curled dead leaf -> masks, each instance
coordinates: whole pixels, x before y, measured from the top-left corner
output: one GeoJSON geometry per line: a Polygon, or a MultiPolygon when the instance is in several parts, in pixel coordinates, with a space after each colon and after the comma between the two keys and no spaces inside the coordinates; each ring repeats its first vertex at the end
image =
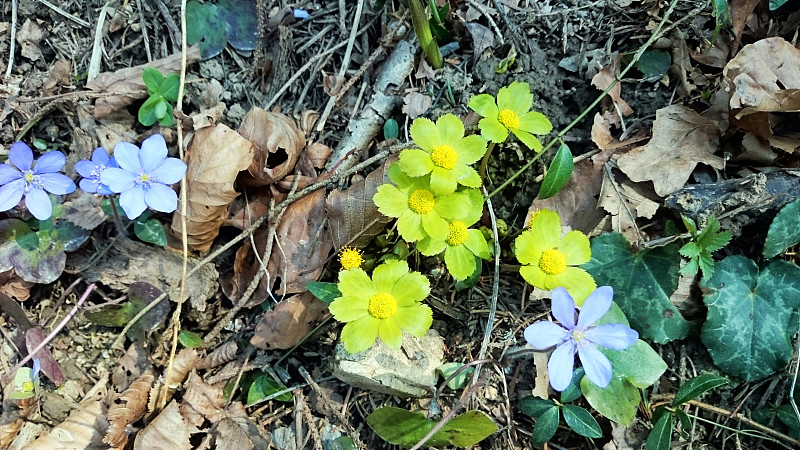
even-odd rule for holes
{"type": "Polygon", "coordinates": [[[155,411],[160,403],[160,397],[164,395],[161,391],[166,385],[167,391],[165,401],[170,401],[175,390],[185,379],[188,374],[195,366],[198,360],[198,356],[196,350],[192,348],[183,348],[176,356],[173,362],[171,371],[166,369],[164,371],[169,377],[165,382],[162,376],[156,381],[151,389],[149,398],[148,407],[149,412],[155,411]]]}
{"type": "Polygon", "coordinates": [[[238,345],[237,341],[232,339],[226,342],[198,361],[195,367],[198,369],[208,369],[217,367],[236,359],[238,351],[238,345]]]}
{"type": "Polygon", "coordinates": [[[255,148],[254,157],[246,173],[239,177],[239,182],[246,186],[258,187],[267,185],[279,180],[292,171],[306,143],[305,136],[297,127],[294,120],[283,114],[268,111],[254,106],[244,118],[238,132],[251,142],[255,148]]]}
{"type": "MultiPolygon", "coordinates": [[[[602,69],[592,78],[592,84],[602,92],[612,84],[619,74],[620,70],[620,56],[617,56],[613,62],[602,69]]],[[[617,83],[608,93],[618,110],[623,116],[627,116],[633,113],[633,111],[629,104],[621,98],[621,83],[617,83]]]]}
{"type": "Polygon", "coordinates": [[[312,330],[314,324],[320,321],[327,313],[327,305],[315,297],[309,291],[290,297],[278,303],[272,310],[265,312],[257,326],[250,342],[255,346],[264,350],[287,349],[295,345],[312,330]]]}
{"type": "Polygon", "coordinates": [[[107,419],[110,425],[103,440],[103,442],[116,447],[120,447],[124,446],[128,438],[126,431],[126,427],[142,417],[146,409],[149,391],[153,383],[154,377],[152,370],[148,370],[143,374],[125,391],[116,398],[114,404],[110,407],[107,415],[107,419]]]}

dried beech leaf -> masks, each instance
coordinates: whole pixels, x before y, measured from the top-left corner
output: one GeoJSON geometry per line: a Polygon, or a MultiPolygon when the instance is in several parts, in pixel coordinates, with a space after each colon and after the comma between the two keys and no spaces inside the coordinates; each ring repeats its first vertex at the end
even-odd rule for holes
{"type": "Polygon", "coordinates": [[[254,335],[251,339],[251,344],[264,350],[287,349],[295,345],[312,330],[314,324],[320,321],[327,314],[327,305],[308,292],[289,297],[275,305],[272,310],[265,312],[261,320],[256,327],[254,335]]]}
{"type": "Polygon", "coordinates": [[[239,450],[246,448],[267,449],[270,443],[261,436],[266,435],[270,435],[250,420],[241,402],[234,402],[228,408],[228,416],[222,419],[214,430],[215,443],[217,450],[239,450]]]}
{"type": "MultiPolygon", "coordinates": [[[[104,117],[112,112],[130,105],[136,100],[147,96],[146,86],[142,78],[143,67],[154,67],[165,75],[179,72],[182,54],[176,53],[168,57],[153,61],[149,63],[132,67],[128,67],[112,72],[101,73],[98,77],[88,83],[86,87],[98,93],[106,93],[110,95],[96,99],[95,105],[95,117],[99,119],[104,117]]],[[[187,54],[187,62],[191,63],[200,60],[199,47],[195,45],[189,48],[187,54]]]]}
{"type": "Polygon", "coordinates": [[[172,450],[191,449],[193,448],[189,441],[190,434],[185,422],[179,411],[178,404],[173,400],[164,410],[143,429],[138,432],[134,444],[134,449],[148,449],[167,448],[172,450]]]}
{"type": "Polygon", "coordinates": [[[236,359],[238,351],[238,343],[234,340],[228,340],[196,363],[195,368],[199,369],[209,369],[217,367],[235,359],[236,359]]]}
{"type": "Polygon", "coordinates": [[[125,389],[144,372],[148,365],[147,356],[148,352],[145,351],[140,341],[133,341],[124,355],[120,358],[119,362],[112,375],[112,384],[116,392],[121,392],[125,389]]]}
{"type": "Polygon", "coordinates": [[[30,295],[30,288],[36,284],[36,283],[24,281],[13,269],[4,272],[0,272],[0,292],[12,298],[22,302],[28,299],[30,295]]]}
{"type": "MultiPolygon", "coordinates": [[[[4,423],[0,424],[0,448],[9,448],[12,443],[18,434],[23,425],[26,423],[24,419],[20,418],[11,419],[4,417],[4,423]]],[[[50,450],[57,447],[47,447],[47,450],[50,450]]]]}
{"type": "Polygon", "coordinates": [[[134,423],[142,417],[146,409],[148,397],[154,378],[152,370],[147,370],[145,373],[132,383],[130,387],[116,398],[113,405],[109,408],[107,419],[110,425],[103,440],[103,442],[116,447],[120,447],[124,446],[128,439],[126,431],[127,425],[134,423]]]}
{"type": "Polygon", "coordinates": [[[309,144],[305,153],[315,168],[319,169],[323,169],[332,151],[332,149],[328,146],[319,142],[314,142],[309,144]]]}
{"type": "MultiPolygon", "coordinates": [[[[611,85],[619,74],[620,64],[620,57],[618,57],[610,64],[602,68],[592,79],[592,84],[602,92],[611,85]]],[[[627,116],[633,113],[633,111],[629,104],[621,97],[621,83],[617,83],[608,93],[608,95],[623,116],[627,116]]]]}
{"type": "MultiPolygon", "coordinates": [[[[189,249],[203,253],[209,250],[228,214],[227,207],[238,195],[233,186],[239,172],[246,169],[253,162],[253,147],[251,143],[226,126],[222,124],[197,130],[187,150],[187,208],[186,225],[189,249]]],[[[181,219],[180,206],[173,216],[170,237],[170,247],[180,248],[181,219]]]]}
{"type": "Polygon", "coordinates": [[[206,419],[213,425],[219,421],[222,416],[223,404],[223,394],[222,389],[217,388],[205,383],[194,369],[190,374],[186,384],[186,390],[183,395],[182,402],[180,408],[181,413],[188,423],[196,427],[200,427],[206,419]]]}
{"type": "Polygon", "coordinates": [[[279,180],[292,171],[306,143],[305,135],[297,128],[294,120],[280,113],[271,112],[254,106],[244,118],[238,132],[255,146],[255,153],[247,174],[242,174],[239,180],[243,185],[256,187],[267,185],[279,180]]]}
{"type": "Polygon", "coordinates": [[[175,390],[185,379],[188,374],[194,367],[198,360],[198,356],[196,350],[192,348],[183,348],[176,356],[173,362],[172,369],[168,371],[165,368],[165,374],[169,372],[169,378],[165,384],[161,377],[155,382],[150,392],[148,406],[148,412],[156,411],[156,406],[160,401],[161,391],[166,383],[168,390],[166,396],[166,401],[170,400],[175,390]]]}
{"type": "Polygon", "coordinates": [[[652,218],[659,207],[659,203],[649,198],[645,190],[646,186],[640,183],[634,184],[627,180],[617,181],[612,171],[608,170],[603,172],[603,181],[598,206],[608,211],[611,215],[612,230],[619,232],[625,236],[629,242],[637,242],[643,238],[636,224],[636,218],[652,218]]]}
{"type": "Polygon", "coordinates": [[[330,192],[326,201],[326,211],[329,223],[328,225],[335,248],[349,245],[360,248],[365,247],[373,237],[382,231],[390,219],[379,212],[377,207],[372,200],[378,186],[390,182],[387,175],[388,169],[398,158],[393,157],[388,159],[378,168],[372,172],[364,179],[355,183],[345,190],[341,191],[337,190],[330,192]]]}
{"type": "MultiPolygon", "coordinates": [[[[77,449],[98,448],[107,448],[101,441],[108,425],[104,419],[106,406],[105,404],[107,375],[100,378],[80,403],[80,408],[74,408],[66,420],[54,428],[46,435],[27,445],[25,449],[32,450],[77,449]]],[[[2,448],[7,448],[1,443],[2,448]]]]}

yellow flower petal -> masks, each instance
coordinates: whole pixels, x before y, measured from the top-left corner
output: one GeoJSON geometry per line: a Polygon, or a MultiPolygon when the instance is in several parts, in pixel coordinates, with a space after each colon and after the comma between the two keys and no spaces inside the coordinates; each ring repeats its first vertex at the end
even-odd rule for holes
{"type": "Polygon", "coordinates": [[[566,234],[562,239],[558,246],[558,250],[562,252],[566,258],[566,263],[571,266],[581,265],[587,262],[591,259],[591,249],[588,237],[581,232],[576,230],[574,230],[566,234]]]}
{"type": "Polygon", "coordinates": [[[561,286],[565,288],[573,298],[577,306],[583,305],[584,300],[597,288],[595,281],[589,273],[582,269],[575,267],[568,267],[565,271],[560,274],[555,276],[557,286],[561,286]]]}
{"type": "Polygon", "coordinates": [[[351,353],[357,353],[365,350],[374,344],[379,332],[380,320],[368,315],[360,319],[346,324],[343,329],[341,335],[341,340],[344,344],[346,350],[351,353]]]}

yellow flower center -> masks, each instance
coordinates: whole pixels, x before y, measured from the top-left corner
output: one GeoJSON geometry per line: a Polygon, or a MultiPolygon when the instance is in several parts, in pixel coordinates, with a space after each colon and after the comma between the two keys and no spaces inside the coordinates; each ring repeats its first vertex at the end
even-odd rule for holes
{"type": "Polygon", "coordinates": [[[554,248],[546,250],[543,252],[539,262],[539,267],[546,273],[550,275],[557,275],[565,271],[567,267],[565,254],[554,248]]]}
{"type": "Polygon", "coordinates": [[[520,121],[519,117],[517,113],[509,109],[505,109],[500,111],[498,115],[498,121],[504,126],[509,129],[515,129],[519,128],[520,121]]]}
{"type": "Polygon", "coordinates": [[[24,178],[26,182],[30,183],[34,181],[34,176],[32,172],[29,171],[25,173],[24,178]]]}
{"type": "Polygon", "coordinates": [[[149,180],[150,178],[148,174],[142,173],[140,176],[140,180],[144,182],[150,181],[149,180]]]}
{"type": "Polygon", "coordinates": [[[418,189],[409,196],[408,205],[411,210],[418,214],[425,214],[433,210],[435,203],[433,194],[429,190],[423,189],[418,189]]]}
{"type": "Polygon", "coordinates": [[[467,228],[463,222],[455,221],[449,224],[449,230],[448,234],[446,238],[446,242],[451,246],[455,246],[462,245],[466,241],[467,237],[467,228]]]}
{"type": "Polygon", "coordinates": [[[22,384],[21,388],[23,392],[32,392],[34,389],[34,383],[30,380],[24,380],[22,384]]]}
{"type": "Polygon", "coordinates": [[[584,330],[576,328],[572,330],[572,337],[575,342],[580,342],[584,339],[585,335],[585,334],[584,330]]]}
{"type": "Polygon", "coordinates": [[[349,270],[354,268],[358,268],[363,262],[363,258],[360,250],[354,248],[346,247],[341,250],[339,259],[343,270],[349,270]]]}
{"type": "Polygon", "coordinates": [[[454,168],[458,160],[457,154],[451,145],[444,144],[434,148],[431,154],[431,159],[436,166],[449,170],[454,168]]]}
{"type": "Polygon", "coordinates": [[[372,296],[369,301],[368,308],[369,314],[378,319],[387,319],[395,315],[397,311],[397,303],[394,297],[388,293],[379,293],[372,296]]]}

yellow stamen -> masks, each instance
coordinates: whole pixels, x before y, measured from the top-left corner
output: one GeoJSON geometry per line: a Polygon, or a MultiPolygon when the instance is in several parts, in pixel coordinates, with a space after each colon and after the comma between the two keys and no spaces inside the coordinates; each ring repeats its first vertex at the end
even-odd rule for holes
{"type": "Polygon", "coordinates": [[[388,293],[379,293],[372,296],[369,301],[368,308],[369,314],[378,319],[387,319],[395,315],[398,309],[396,301],[392,295],[388,293]]]}
{"type": "Polygon", "coordinates": [[[362,252],[358,249],[349,247],[346,247],[341,250],[339,259],[343,270],[348,270],[360,267],[363,262],[362,252]]]}
{"type": "Polygon", "coordinates": [[[458,156],[452,146],[444,144],[434,148],[431,154],[431,159],[436,166],[449,170],[454,168],[458,160],[458,156]]]}
{"type": "Polygon", "coordinates": [[[505,109],[500,111],[498,115],[498,121],[504,126],[509,129],[519,129],[520,119],[517,113],[509,109],[505,109]]]}
{"type": "Polygon", "coordinates": [[[546,273],[550,275],[557,275],[565,271],[567,267],[565,254],[554,248],[544,251],[539,262],[539,267],[546,273]]]}
{"type": "Polygon", "coordinates": [[[26,172],[24,176],[25,181],[29,183],[33,182],[34,181],[34,177],[33,173],[29,172],[26,172]]]}
{"type": "Polygon", "coordinates": [[[418,189],[409,196],[408,205],[411,210],[418,214],[425,214],[433,210],[435,203],[433,194],[429,190],[423,189],[418,189]]]}
{"type": "Polygon", "coordinates": [[[450,245],[455,246],[461,245],[466,241],[467,237],[467,228],[463,222],[455,221],[449,224],[449,231],[445,241],[450,245]]]}

